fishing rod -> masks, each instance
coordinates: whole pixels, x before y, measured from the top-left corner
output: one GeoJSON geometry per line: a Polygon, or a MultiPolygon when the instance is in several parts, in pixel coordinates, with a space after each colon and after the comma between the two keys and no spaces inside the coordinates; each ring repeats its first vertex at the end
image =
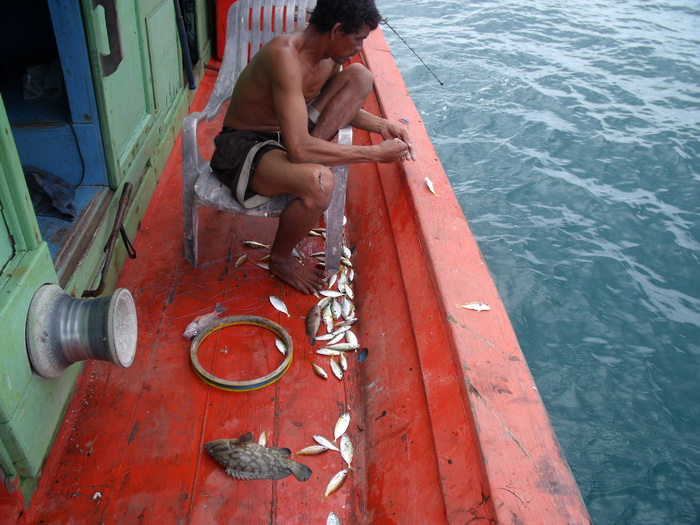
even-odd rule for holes
{"type": "Polygon", "coordinates": [[[398,37],[419,60],[433,76],[437,80],[442,87],[444,84],[437,76],[432,70],[425,62],[417,53],[407,42],[401,35],[399,35],[395,28],[390,25],[387,18],[384,18],[381,22],[391,29],[394,34],[398,37]]]}

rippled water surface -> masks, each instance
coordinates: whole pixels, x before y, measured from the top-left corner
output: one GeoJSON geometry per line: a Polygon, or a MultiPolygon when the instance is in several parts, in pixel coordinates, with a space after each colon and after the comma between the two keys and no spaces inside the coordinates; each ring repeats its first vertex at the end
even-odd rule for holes
{"type": "Polygon", "coordinates": [[[377,0],[381,13],[442,81],[443,86],[387,26],[383,30],[497,284],[594,523],[700,524],[700,95],[700,1],[468,0],[377,0]]]}

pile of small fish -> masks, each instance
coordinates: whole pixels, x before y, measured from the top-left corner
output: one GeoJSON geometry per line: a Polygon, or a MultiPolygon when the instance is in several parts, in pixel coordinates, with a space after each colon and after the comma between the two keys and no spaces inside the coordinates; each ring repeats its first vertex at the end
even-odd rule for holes
{"type": "MultiPolygon", "coordinates": [[[[312,436],[316,443],[291,454],[288,449],[267,446],[267,433],[263,431],[257,444],[253,442],[252,431],[236,439],[223,439],[206,443],[204,448],[213,459],[226,468],[226,473],[239,479],[281,479],[293,473],[299,481],[306,481],[312,475],[309,468],[288,458],[298,455],[315,455],[331,450],[339,453],[346,464],[345,468],[336,473],[329,482],[323,496],[324,500],[341,487],[353,467],[354,449],[351,439],[346,432],[350,424],[351,417],[349,412],[345,412],[336,420],[333,442],[319,434],[312,436]]],[[[352,284],[356,275],[351,261],[352,251],[343,244],[340,270],[328,278],[328,287],[319,293],[320,301],[311,308],[306,318],[306,334],[312,347],[323,341],[322,348],[316,349],[316,354],[329,357],[330,372],[341,381],[348,368],[346,352],[355,351],[360,347],[357,337],[351,328],[357,320],[352,284]],[[325,333],[318,335],[322,324],[325,328],[325,333]]],[[[283,300],[271,295],[268,299],[274,308],[290,317],[289,311],[283,300]]],[[[243,245],[255,249],[270,249],[269,245],[253,241],[245,241],[243,245]]],[[[313,371],[320,377],[327,379],[328,375],[322,366],[312,362],[313,371]]],[[[334,512],[330,512],[326,525],[340,525],[340,520],[334,512]]],[[[224,311],[218,306],[204,321],[208,324],[224,311]]],[[[318,252],[310,255],[317,259],[320,267],[325,266],[325,253],[318,252]]],[[[283,355],[288,351],[282,339],[276,338],[276,347],[283,355]]],[[[314,228],[308,235],[325,237],[325,228],[314,228]]],[[[248,258],[244,253],[235,263],[236,268],[240,267],[248,258]]],[[[203,325],[188,329],[186,335],[201,330],[203,325]]],[[[267,256],[255,263],[268,270],[265,260],[267,256]]],[[[302,256],[296,251],[296,255],[301,262],[302,256]]]]}
{"type": "MultiPolygon", "coordinates": [[[[328,288],[318,293],[322,296],[319,302],[310,309],[306,319],[306,334],[311,345],[315,346],[319,341],[323,341],[323,347],[316,350],[316,354],[329,357],[329,363],[331,371],[336,378],[341,380],[348,367],[346,352],[355,351],[360,347],[357,337],[351,328],[357,320],[352,284],[354,280],[355,273],[350,260],[352,253],[344,244],[342,248],[341,267],[338,272],[329,277],[328,288]],[[326,333],[318,336],[319,329],[323,323],[326,333]]],[[[316,363],[312,363],[313,370],[320,378],[327,379],[328,375],[324,368],[316,363]]],[[[311,256],[322,257],[322,251],[311,256]]]]}
{"type": "Polygon", "coordinates": [[[330,450],[340,453],[347,466],[332,477],[326,488],[324,495],[324,500],[341,486],[345,480],[350,470],[355,470],[352,464],[354,456],[354,447],[351,439],[346,432],[350,424],[351,417],[349,412],[344,412],[338,419],[334,428],[334,440],[332,441],[319,434],[313,436],[314,441],[318,444],[308,446],[293,454],[293,456],[300,455],[314,455],[323,453],[330,450]],[[335,444],[340,437],[339,446],[335,444]]]}

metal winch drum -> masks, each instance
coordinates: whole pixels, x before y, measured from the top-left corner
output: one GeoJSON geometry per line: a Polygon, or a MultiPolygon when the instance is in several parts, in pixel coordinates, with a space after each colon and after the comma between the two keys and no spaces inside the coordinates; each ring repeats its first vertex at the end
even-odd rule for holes
{"type": "Polygon", "coordinates": [[[98,360],[111,362],[120,367],[129,367],[134,360],[137,341],[137,319],[134,301],[130,292],[122,287],[109,296],[92,299],[80,299],[71,296],[57,285],[48,284],[41,287],[33,297],[27,319],[27,347],[31,365],[37,374],[46,378],[59,376],[70,364],[85,360],[98,360]]]}

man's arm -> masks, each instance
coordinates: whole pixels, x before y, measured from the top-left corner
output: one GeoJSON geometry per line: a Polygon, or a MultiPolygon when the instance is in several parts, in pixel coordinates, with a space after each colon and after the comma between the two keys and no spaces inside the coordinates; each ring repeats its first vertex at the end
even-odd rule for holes
{"type": "Polygon", "coordinates": [[[379,134],[386,140],[391,140],[397,138],[405,142],[408,146],[412,161],[416,159],[414,151],[407,130],[401,126],[386,119],[374,115],[360,108],[357,116],[349,123],[354,127],[379,134]]]}
{"type": "Polygon", "coordinates": [[[303,74],[302,66],[292,49],[282,47],[271,50],[265,65],[272,88],[273,105],[284,140],[287,153],[291,161],[296,163],[309,162],[331,165],[365,162],[391,162],[408,156],[407,147],[402,141],[386,140],[379,145],[364,146],[341,145],[313,137],[308,133],[308,114],[302,86],[303,74]]]}

